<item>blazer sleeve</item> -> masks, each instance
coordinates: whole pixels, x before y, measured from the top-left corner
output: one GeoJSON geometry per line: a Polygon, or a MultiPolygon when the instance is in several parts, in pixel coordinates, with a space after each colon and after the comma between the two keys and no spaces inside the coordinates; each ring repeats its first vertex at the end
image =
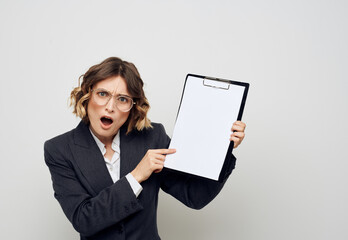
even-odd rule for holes
{"type": "MultiPolygon", "coordinates": [[[[164,168],[161,173],[161,189],[165,192],[171,195],[178,200],[187,206],[194,209],[200,209],[204,207],[216,197],[223,187],[228,178],[235,166],[236,159],[233,154],[229,154],[226,161],[221,173],[222,181],[220,182],[205,178],[183,173],[177,171],[171,170],[164,168]]],[[[167,148],[169,145],[170,139],[167,135],[162,125],[161,132],[162,140],[166,145],[167,148]]]]}
{"type": "Polygon", "coordinates": [[[63,151],[59,143],[50,141],[47,141],[44,146],[44,151],[45,161],[50,171],[53,184],[55,198],[58,200],[65,214],[77,231],[85,236],[91,236],[106,228],[118,223],[129,216],[143,209],[143,208],[136,198],[128,182],[125,177],[99,192],[97,195],[93,196],[91,194],[81,182],[72,165],[68,158],[71,157],[67,150],[63,151]]]}

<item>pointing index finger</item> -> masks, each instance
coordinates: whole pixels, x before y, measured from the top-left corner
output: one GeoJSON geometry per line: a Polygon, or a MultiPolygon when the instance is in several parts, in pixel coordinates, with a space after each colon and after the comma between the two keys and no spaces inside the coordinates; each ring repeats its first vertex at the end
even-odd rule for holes
{"type": "Polygon", "coordinates": [[[167,155],[168,154],[172,154],[176,152],[176,149],[157,149],[153,150],[155,153],[167,155]]]}

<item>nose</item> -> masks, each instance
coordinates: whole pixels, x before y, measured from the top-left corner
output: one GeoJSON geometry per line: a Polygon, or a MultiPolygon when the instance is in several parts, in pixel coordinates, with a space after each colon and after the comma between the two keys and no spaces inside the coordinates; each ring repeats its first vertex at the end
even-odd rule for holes
{"type": "Polygon", "coordinates": [[[106,110],[106,111],[110,112],[114,112],[115,104],[114,100],[115,101],[114,97],[111,97],[105,106],[106,110]]]}

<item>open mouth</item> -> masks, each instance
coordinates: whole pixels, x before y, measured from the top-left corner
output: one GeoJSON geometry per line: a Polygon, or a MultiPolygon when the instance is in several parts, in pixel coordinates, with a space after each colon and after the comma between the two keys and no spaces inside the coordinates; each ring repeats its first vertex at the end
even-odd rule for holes
{"type": "Polygon", "coordinates": [[[110,118],[103,116],[105,117],[101,117],[101,120],[102,124],[106,126],[110,126],[113,122],[114,121],[110,118]]]}

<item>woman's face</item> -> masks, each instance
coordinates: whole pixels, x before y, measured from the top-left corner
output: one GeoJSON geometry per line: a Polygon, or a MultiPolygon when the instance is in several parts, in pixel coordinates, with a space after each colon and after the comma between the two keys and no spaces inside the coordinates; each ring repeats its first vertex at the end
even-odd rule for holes
{"type": "MultiPolygon", "coordinates": [[[[123,112],[118,109],[115,104],[115,98],[113,97],[104,105],[98,105],[94,99],[92,91],[92,95],[88,103],[87,110],[88,115],[90,123],[90,127],[93,133],[105,144],[109,141],[110,142],[117,133],[120,128],[126,121],[129,115],[130,111],[126,112],[123,112]]],[[[113,94],[113,96],[124,95],[132,97],[128,91],[126,82],[123,78],[119,76],[114,76],[106,79],[99,82],[94,86],[93,85],[93,90],[100,89],[104,89],[113,94]]]]}

